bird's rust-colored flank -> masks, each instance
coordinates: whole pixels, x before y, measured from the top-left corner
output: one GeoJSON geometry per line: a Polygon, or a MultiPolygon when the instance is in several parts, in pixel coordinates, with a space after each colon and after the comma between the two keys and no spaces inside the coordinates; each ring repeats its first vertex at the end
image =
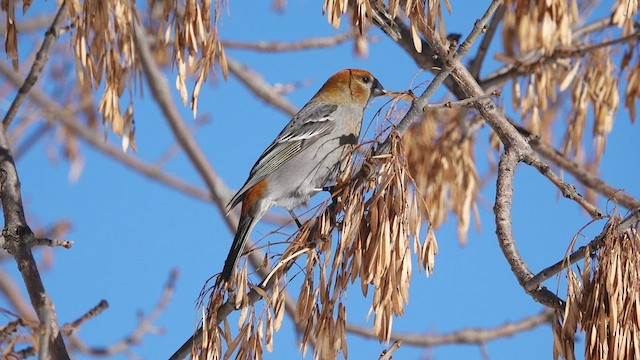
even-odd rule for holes
{"type": "Polygon", "coordinates": [[[259,182],[245,192],[242,203],[241,215],[247,214],[251,206],[258,200],[262,198],[266,189],[267,183],[266,178],[259,182]]]}
{"type": "Polygon", "coordinates": [[[374,78],[372,74],[365,70],[357,69],[346,69],[336,73],[328,79],[311,101],[329,101],[340,104],[346,102],[355,102],[365,107],[371,93],[370,88],[366,86],[365,78],[372,82],[374,78]]]}

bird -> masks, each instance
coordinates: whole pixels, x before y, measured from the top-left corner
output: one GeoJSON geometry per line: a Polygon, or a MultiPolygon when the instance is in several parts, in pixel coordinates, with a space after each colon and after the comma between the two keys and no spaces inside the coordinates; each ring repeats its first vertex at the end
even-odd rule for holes
{"type": "Polygon", "coordinates": [[[228,283],[236,266],[247,239],[255,225],[274,204],[289,211],[299,225],[293,210],[297,207],[307,203],[312,196],[335,183],[343,156],[353,146],[357,144],[360,133],[365,107],[371,98],[385,94],[385,89],[381,84],[370,72],[360,69],[344,69],[331,76],[318,91],[289,122],[270,145],[266,148],[249,173],[248,179],[227,205],[227,215],[241,202],[240,218],[235,236],[221,274],[221,279],[228,283]]]}

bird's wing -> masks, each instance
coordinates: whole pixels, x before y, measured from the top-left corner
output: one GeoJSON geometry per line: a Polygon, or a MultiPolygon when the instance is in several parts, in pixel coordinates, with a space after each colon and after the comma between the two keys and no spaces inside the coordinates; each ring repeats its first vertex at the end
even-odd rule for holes
{"type": "Polygon", "coordinates": [[[246,191],[261,181],[267,176],[292,159],[320,138],[330,132],[335,127],[334,114],[338,106],[334,104],[323,104],[309,103],[295,115],[291,121],[262,154],[253,167],[247,181],[230,202],[227,209],[230,210],[241,201],[242,197],[246,191]]]}

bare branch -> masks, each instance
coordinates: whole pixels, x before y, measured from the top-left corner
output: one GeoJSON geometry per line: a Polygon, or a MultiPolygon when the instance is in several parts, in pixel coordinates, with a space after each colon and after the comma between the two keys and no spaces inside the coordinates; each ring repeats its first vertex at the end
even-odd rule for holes
{"type": "MultiPolygon", "coordinates": [[[[54,15],[41,15],[20,21],[16,23],[16,27],[18,31],[18,33],[23,34],[29,32],[34,32],[41,31],[43,27],[51,24],[55,17],[54,15]]],[[[0,23],[0,33],[6,33],[7,28],[5,23],[0,23]]]]}
{"type": "Polygon", "coordinates": [[[358,33],[352,30],[344,33],[329,37],[311,38],[296,42],[287,43],[279,42],[268,42],[264,41],[255,43],[232,41],[222,41],[223,46],[230,49],[235,48],[235,49],[250,50],[264,52],[277,52],[294,51],[332,47],[340,44],[354,37],[358,33]]]}
{"type": "Polygon", "coordinates": [[[489,24],[488,28],[486,28],[484,37],[481,42],[475,57],[472,61],[470,65],[469,69],[474,78],[479,79],[480,72],[486,56],[488,52],[488,49],[493,39],[498,27],[504,16],[505,9],[505,5],[500,5],[496,11],[489,24]]]}
{"type": "MultiPolygon", "coordinates": [[[[395,128],[395,130],[401,137],[409,126],[418,120],[423,113],[425,107],[428,103],[428,99],[434,94],[436,90],[445,80],[454,69],[454,68],[445,62],[444,66],[418,99],[413,101],[409,110],[395,128]]],[[[490,18],[491,18],[501,3],[499,0],[494,0],[488,8],[484,15],[476,22],[473,29],[458,50],[457,56],[464,56],[469,50],[474,42],[482,32],[490,18]]],[[[390,137],[376,150],[376,155],[380,155],[389,151],[390,143],[390,137]]],[[[481,97],[486,94],[480,91],[475,94],[469,96],[481,97]]],[[[448,49],[438,55],[442,60],[448,49]]]]}
{"type": "Polygon", "coordinates": [[[65,247],[63,248],[69,249],[72,247],[74,242],[69,240],[56,239],[40,238],[35,238],[33,239],[34,243],[34,246],[61,247],[65,247]]]}
{"type": "Polygon", "coordinates": [[[0,196],[3,208],[5,226],[2,234],[5,240],[3,246],[15,259],[28,292],[32,304],[41,324],[50,324],[55,330],[50,338],[51,343],[49,349],[54,359],[70,359],[61,335],[57,330],[57,322],[55,318],[55,313],[52,309],[50,313],[44,310],[48,305],[46,301],[47,295],[31,250],[34,236],[25,219],[19,178],[11,152],[10,144],[7,138],[4,126],[0,128],[0,196]]]}
{"type": "Polygon", "coordinates": [[[531,291],[524,286],[534,276],[531,272],[517,250],[512,230],[511,207],[513,195],[513,182],[516,166],[520,160],[516,152],[512,147],[507,147],[502,155],[500,159],[498,171],[496,197],[494,208],[498,241],[503,253],[519,283],[535,300],[545,305],[554,309],[562,309],[566,303],[544,287],[537,287],[531,291]]]}
{"type": "Polygon", "coordinates": [[[631,209],[640,207],[640,200],[632,196],[620,189],[614,187],[605,182],[595,174],[585,169],[584,167],[568,158],[549,144],[541,140],[539,136],[533,135],[529,130],[510,120],[510,123],[522,134],[529,139],[529,143],[535,151],[543,157],[569,173],[576,179],[585,186],[597,192],[623,206],[628,209],[631,209]]]}
{"type": "MultiPolygon", "coordinates": [[[[443,334],[423,334],[392,332],[390,338],[392,341],[401,341],[403,345],[409,345],[425,347],[431,347],[455,344],[473,344],[482,345],[490,341],[512,336],[525,331],[533,329],[541,325],[549,324],[553,317],[553,311],[546,309],[538,314],[528,317],[516,322],[510,322],[494,328],[473,328],[463,329],[443,334]]],[[[347,324],[346,328],[349,332],[369,338],[378,338],[372,329],[351,324],[347,324]]]]}
{"type": "Polygon", "coordinates": [[[50,52],[59,35],[59,31],[65,16],[67,1],[65,0],[62,3],[51,25],[46,33],[41,47],[36,56],[33,64],[29,72],[12,103],[9,109],[5,115],[3,121],[4,128],[7,129],[18,111],[27,94],[36,82],[47,60],[50,52]]]}
{"type": "MultiPolygon", "coordinates": [[[[174,105],[169,87],[163,75],[155,61],[151,52],[145,31],[136,19],[133,23],[135,35],[134,40],[144,73],[152,94],[163,112],[164,116],[181,146],[182,146],[187,156],[201,176],[207,186],[213,200],[220,212],[224,215],[224,211],[228,197],[223,194],[228,193],[225,185],[214,170],[181,117],[174,105]]],[[[234,225],[227,221],[228,226],[233,230],[234,225]]]]}
{"type": "MultiPolygon", "coordinates": [[[[178,270],[174,269],[170,273],[169,277],[163,288],[162,294],[158,302],[148,315],[142,318],[136,328],[127,336],[121,340],[107,347],[97,348],[86,345],[77,335],[75,331],[70,333],[69,338],[72,345],[84,353],[94,355],[112,355],[122,353],[128,350],[132,344],[137,344],[141,342],[143,336],[149,333],[153,333],[158,332],[154,323],[167,306],[173,295],[178,274],[178,270]]],[[[104,300],[99,304],[73,323],[67,326],[65,330],[70,331],[73,326],[82,324],[87,319],[96,316],[108,306],[104,300]]]]}
{"type": "Polygon", "coordinates": [[[5,295],[8,302],[17,312],[20,318],[27,322],[35,325],[38,320],[34,312],[33,308],[31,308],[19,289],[18,289],[13,281],[5,272],[0,269],[0,292],[5,295]]]}
{"type": "Polygon", "coordinates": [[[108,308],[109,304],[106,300],[101,300],[99,303],[84,314],[79,318],[69,324],[65,324],[61,329],[64,333],[68,335],[79,328],[83,324],[87,321],[99,315],[108,308]]]}
{"type": "MultiPolygon", "coordinates": [[[[76,118],[75,114],[67,109],[60,106],[52,99],[39,89],[35,88],[29,92],[30,98],[49,113],[55,116],[65,127],[68,130],[104,154],[118,161],[136,171],[141,173],[181,192],[202,200],[210,200],[211,196],[208,192],[190,184],[186,183],[182,180],[166,173],[160,168],[156,166],[142,161],[105,142],[104,138],[86,126],[82,125],[76,118]]],[[[10,67],[4,63],[0,61],[0,73],[15,84],[19,84],[22,80],[10,67]]]]}
{"type": "Polygon", "coordinates": [[[278,94],[278,92],[273,90],[273,86],[264,80],[262,76],[256,73],[244,65],[234,60],[230,57],[227,57],[228,70],[234,75],[257,96],[268,104],[282,111],[287,115],[292,116],[297,113],[298,109],[292,104],[278,94]]]}
{"type": "Polygon", "coordinates": [[[423,111],[427,109],[443,108],[464,107],[469,106],[473,106],[475,102],[482,100],[501,96],[501,92],[495,89],[492,93],[484,94],[478,96],[464,99],[456,101],[449,101],[444,103],[432,104],[428,104],[423,111]]]}
{"type": "MultiPolygon", "coordinates": [[[[544,269],[527,281],[524,287],[531,290],[538,287],[543,282],[578,261],[584,259],[587,255],[592,254],[597,250],[604,245],[605,236],[608,230],[608,225],[606,225],[602,232],[586,245],[582,246],[567,257],[544,269]]],[[[620,222],[617,229],[617,233],[620,235],[636,223],[640,221],[640,208],[638,208],[620,222]]]]}
{"type": "Polygon", "coordinates": [[[553,172],[549,166],[536,157],[532,157],[529,159],[525,156],[525,162],[527,162],[538,170],[543,175],[548,179],[562,192],[563,196],[576,202],[594,219],[602,218],[603,212],[594,205],[590,203],[577,192],[575,186],[564,181],[557,175],[553,172]]]}

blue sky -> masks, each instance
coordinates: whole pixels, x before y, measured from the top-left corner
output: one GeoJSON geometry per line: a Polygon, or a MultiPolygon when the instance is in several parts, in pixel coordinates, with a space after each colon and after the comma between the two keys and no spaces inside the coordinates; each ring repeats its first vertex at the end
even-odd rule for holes
{"type": "MultiPolygon", "coordinates": [[[[23,156],[17,163],[29,220],[33,227],[68,218],[74,224],[68,237],[76,242],[71,250],[55,249],[53,268],[42,272],[45,285],[53,300],[61,323],[72,321],[105,298],[111,305],[103,314],[82,326],[79,336],[92,346],[106,346],[128,334],[137,325],[137,311],[149,312],[160,297],[162,287],[173,267],[180,271],[173,299],[156,323],[164,333],[145,336],[142,343],[130,349],[146,359],[165,359],[192,333],[198,312],[195,302],[206,279],[220,271],[233,237],[224,224],[219,210],[211,204],[186,196],[137,174],[82,144],[85,167],[78,182],[68,181],[69,164],[46,157],[54,138],[50,137],[23,156]]],[[[427,278],[422,272],[414,275],[405,316],[394,321],[394,330],[424,333],[441,333],[469,327],[492,327],[538,313],[543,309],[520,288],[498,246],[492,217],[495,177],[491,178],[481,193],[480,208],[481,231],[470,230],[467,246],[459,246],[453,220],[436,231],[439,247],[434,274],[427,278]]],[[[255,160],[290,118],[259,101],[232,77],[229,81],[209,81],[201,92],[199,113],[211,121],[197,132],[196,138],[218,173],[232,189],[241,186],[255,160]]],[[[309,80],[311,84],[286,96],[299,108],[311,97],[327,77],[342,68],[355,67],[370,70],[387,89],[404,90],[413,82],[431,80],[430,74],[421,73],[408,57],[379,31],[374,31],[367,59],[354,58],[350,41],[336,48],[269,55],[228,49],[228,55],[252,68],[273,83],[309,80]]],[[[562,258],[573,236],[590,220],[575,203],[561,198],[556,189],[535,170],[520,164],[516,177],[513,216],[514,231],[521,253],[534,273],[562,258]]],[[[224,39],[243,41],[294,41],[312,37],[329,36],[336,33],[321,13],[321,2],[290,0],[284,15],[271,12],[269,2],[231,2],[219,28],[224,39]]],[[[640,194],[638,159],[628,149],[639,133],[624,111],[618,111],[615,126],[608,140],[601,168],[604,180],[634,195],[640,194]]],[[[153,162],[175,141],[147,88],[144,97],[136,99],[137,153],[129,155],[153,162]]],[[[511,359],[516,352],[521,360],[551,358],[552,334],[548,325],[516,336],[488,343],[485,350],[491,359],[511,359]]],[[[476,346],[458,345],[427,350],[406,346],[395,352],[398,359],[483,359],[482,350],[476,346]]],[[[467,34],[489,2],[452,2],[453,15],[446,18],[447,31],[467,34]]],[[[299,358],[293,325],[287,321],[275,338],[275,354],[264,353],[267,359],[299,358]]],[[[372,326],[366,317],[371,299],[363,299],[357,286],[348,296],[348,322],[372,326]]],[[[199,176],[183,154],[178,154],[167,163],[164,169],[190,183],[205,188],[199,176]]],[[[353,336],[349,336],[349,353],[352,358],[375,358],[387,345],[353,336]]],[[[487,128],[480,130],[476,156],[481,173],[487,172],[486,144],[487,128]]],[[[577,244],[582,245],[601,230],[604,220],[587,227],[577,244]]],[[[564,296],[563,277],[550,279],[544,285],[564,296]]],[[[179,103],[179,95],[174,91],[174,99],[187,123],[194,121],[190,110],[179,103]]],[[[253,233],[256,240],[275,228],[271,224],[261,224],[253,233]]],[[[375,101],[365,116],[365,125],[385,102],[375,101]]],[[[15,263],[4,261],[1,268],[18,278],[15,263]]],[[[500,65],[489,57],[482,73],[486,74],[500,65]]],[[[508,91],[504,91],[505,110],[513,114],[508,91]]],[[[592,17],[603,16],[611,5],[599,6],[592,17]]],[[[611,209],[612,205],[600,199],[600,208],[611,209]]],[[[445,92],[439,92],[433,100],[441,99],[445,92]]],[[[169,83],[173,83],[175,74],[168,74],[169,83]]],[[[45,11],[34,4],[31,11],[45,11]]],[[[0,297],[0,307],[5,307],[6,300],[0,297]]],[[[110,135],[109,141],[120,142],[110,135]]]]}

